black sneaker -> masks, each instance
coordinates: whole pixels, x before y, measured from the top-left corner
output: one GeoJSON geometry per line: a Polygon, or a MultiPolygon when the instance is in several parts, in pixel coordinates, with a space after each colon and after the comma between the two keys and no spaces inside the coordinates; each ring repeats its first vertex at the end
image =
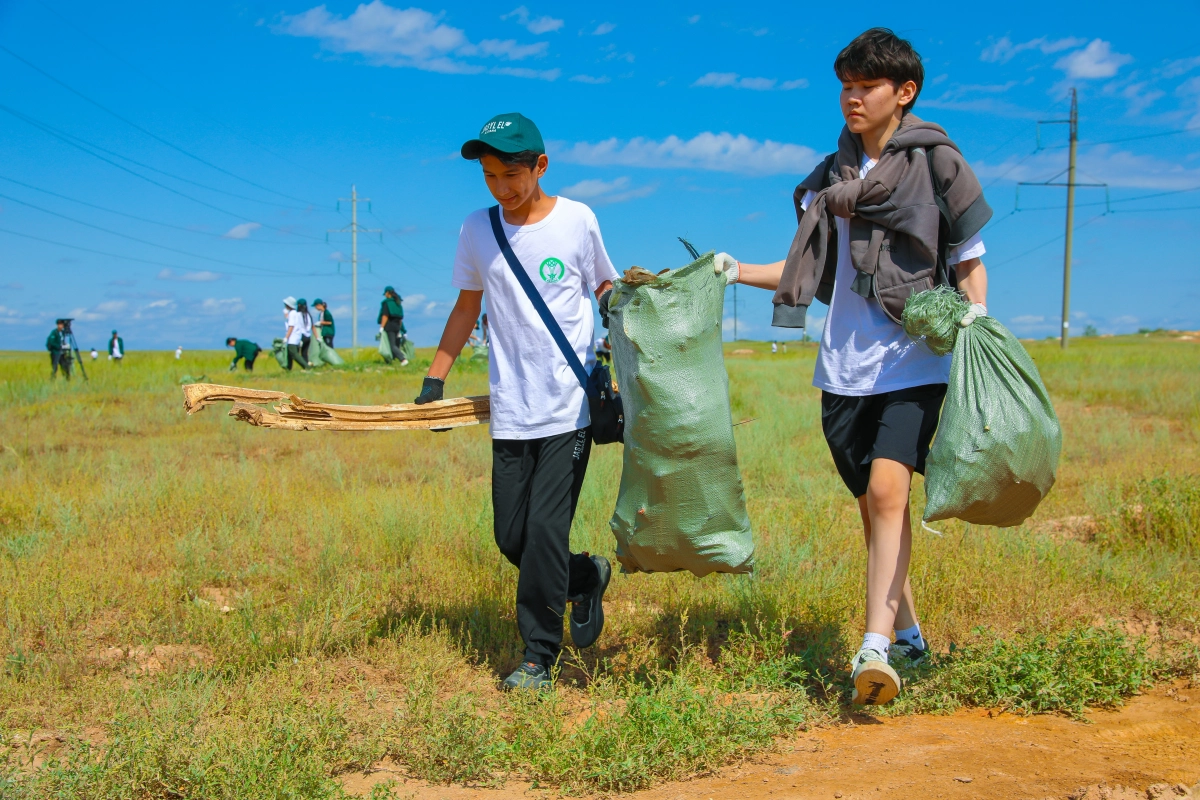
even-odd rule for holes
{"type": "Polygon", "coordinates": [[[891,646],[889,655],[891,660],[906,668],[913,668],[923,665],[929,659],[929,653],[927,649],[923,649],[903,639],[897,639],[891,646]]]}
{"type": "Polygon", "coordinates": [[[599,556],[590,556],[591,560],[598,572],[598,581],[596,586],[591,592],[571,599],[573,606],[570,616],[570,631],[575,647],[584,648],[591,646],[600,636],[604,623],[603,597],[611,577],[611,567],[608,560],[599,556]]]}
{"type": "Polygon", "coordinates": [[[502,689],[506,691],[519,690],[540,690],[552,688],[553,684],[549,671],[545,666],[528,661],[523,663],[502,682],[502,689]]]}

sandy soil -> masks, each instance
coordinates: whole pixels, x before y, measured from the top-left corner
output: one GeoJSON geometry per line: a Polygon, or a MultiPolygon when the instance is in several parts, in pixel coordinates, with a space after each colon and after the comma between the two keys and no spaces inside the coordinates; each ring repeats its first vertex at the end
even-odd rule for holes
{"type": "MultiPolygon", "coordinates": [[[[800,735],[777,753],[694,780],[665,784],[635,795],[636,800],[781,800],[817,798],[991,798],[1008,800],[1083,797],[1087,800],[1145,798],[1151,785],[1167,783],[1181,788],[1164,793],[1158,788],[1150,795],[1173,799],[1200,781],[1200,683],[1190,687],[1186,681],[1134,698],[1117,712],[1094,712],[1086,723],[1055,716],[1027,717],[974,710],[947,716],[920,716],[892,719],[855,716],[846,724],[800,735]],[[1099,790],[1100,786],[1129,787],[1130,791],[1099,790]]],[[[503,800],[555,796],[525,783],[510,782],[502,790],[431,785],[415,780],[406,781],[386,763],[377,772],[344,776],[347,791],[363,795],[376,783],[396,779],[399,796],[419,800],[503,800]]],[[[1192,794],[1200,800],[1200,786],[1192,794]]]]}

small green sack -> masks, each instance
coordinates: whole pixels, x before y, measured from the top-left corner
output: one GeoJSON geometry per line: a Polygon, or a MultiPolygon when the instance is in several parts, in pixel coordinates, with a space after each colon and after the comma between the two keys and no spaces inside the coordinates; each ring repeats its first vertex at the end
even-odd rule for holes
{"type": "Polygon", "coordinates": [[[912,338],[923,341],[936,353],[953,352],[950,378],[937,432],[926,463],[926,521],[956,518],[974,524],[1008,527],[1018,525],[1030,517],[1053,485],[1062,444],[1061,427],[1036,366],[1022,345],[1000,322],[991,317],[975,317],[968,304],[954,291],[944,287],[909,297],[901,320],[912,338]]]}
{"type": "Polygon", "coordinates": [[[385,362],[391,364],[393,357],[387,333],[381,330],[378,335],[378,342],[379,340],[378,350],[380,354],[384,358],[385,362]]]}
{"type": "Polygon", "coordinates": [[[610,524],[617,541],[616,557],[627,571],[663,572],[687,569],[699,577],[714,572],[747,573],[753,570],[754,547],[737,460],[722,342],[722,326],[726,276],[714,273],[712,252],[691,264],[656,276],[642,270],[632,270],[615,283],[609,306],[610,334],[614,366],[625,415],[623,465],[618,500],[610,524]]]}
{"type": "Polygon", "coordinates": [[[415,347],[405,334],[401,340],[401,349],[405,359],[412,362],[416,356],[415,347]]]}
{"type": "Polygon", "coordinates": [[[272,345],[272,353],[275,359],[282,369],[287,369],[288,363],[286,344],[282,338],[274,338],[272,345]]]}
{"type": "Polygon", "coordinates": [[[478,360],[483,361],[487,361],[489,358],[489,349],[488,345],[484,345],[474,345],[471,360],[474,361],[478,360]]]}

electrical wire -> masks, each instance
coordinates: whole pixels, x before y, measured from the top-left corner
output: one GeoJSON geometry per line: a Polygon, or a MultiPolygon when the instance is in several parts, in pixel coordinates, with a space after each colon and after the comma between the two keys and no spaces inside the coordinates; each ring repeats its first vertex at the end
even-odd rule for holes
{"type": "MultiPolygon", "coordinates": [[[[11,178],[0,174],[0,180],[8,182],[61,199],[112,214],[178,231],[220,239],[229,239],[226,235],[159,221],[109,208],[68,196],[11,178]]],[[[280,245],[293,245],[310,246],[314,244],[326,244],[322,241],[313,236],[313,241],[298,242],[294,241],[272,241],[261,239],[248,238],[243,241],[259,244],[280,245]]]]}
{"type": "Polygon", "coordinates": [[[19,61],[61,87],[143,134],[168,147],[210,168],[237,180],[259,189],[291,200],[309,205],[318,205],[307,200],[283,193],[251,180],[244,178],[201,157],[148,130],[72,87],[6,47],[0,43],[0,50],[19,61]]]}
{"type": "MultiPolygon", "coordinates": [[[[171,89],[131,62],[125,59],[117,52],[89,34],[84,28],[76,24],[69,18],[42,0],[37,0],[40,5],[112,58],[125,66],[148,82],[156,86],[169,96],[178,98],[180,93],[171,89]]],[[[233,135],[272,156],[324,180],[335,180],[329,176],[324,175],[307,166],[292,160],[257,142],[239,133],[229,126],[188,103],[188,107],[201,116],[224,129],[233,135]]]]}
{"type": "MultiPolygon", "coordinates": [[[[245,215],[231,211],[190,195],[146,176],[88,149],[92,147],[157,172],[162,171],[137,162],[74,136],[57,131],[53,128],[7,106],[0,104],[0,110],[10,114],[75,148],[153,185],[203,206],[243,221],[245,220],[245,215]]],[[[321,237],[314,237],[273,226],[263,226],[281,233],[322,241],[321,237]]],[[[208,187],[178,176],[163,173],[177,179],[225,194],[234,194],[208,187]]],[[[256,200],[238,195],[232,195],[262,203],[267,201],[256,200]]]]}
{"type": "Polygon", "coordinates": [[[0,193],[0,198],[31,208],[45,214],[53,216],[112,235],[193,258],[258,271],[273,272],[277,274],[292,274],[285,271],[273,270],[237,262],[202,255],[160,244],[123,233],[56,212],[2,193],[0,193]]]}
{"type": "MultiPolygon", "coordinates": [[[[123,255],[53,240],[5,228],[0,228],[0,232],[23,238],[42,242],[53,245],[114,258],[162,267],[187,271],[192,271],[188,267],[123,255]]],[[[292,277],[331,277],[326,273],[300,273],[278,272],[292,277]]],[[[246,277],[261,277],[261,275],[252,275],[221,270],[208,270],[213,273],[246,277]]]]}
{"type": "MultiPolygon", "coordinates": [[[[430,258],[406,243],[402,241],[401,237],[397,236],[397,241],[411,251],[418,257],[429,263],[431,265],[440,269],[446,269],[445,265],[430,258]]],[[[394,227],[389,225],[388,223],[368,208],[368,213],[383,225],[387,229],[394,230],[394,227]]],[[[401,259],[401,257],[385,245],[384,247],[396,257],[401,259]]]]}
{"type": "MultiPolygon", "coordinates": [[[[1025,252],[1002,261],[988,265],[993,269],[1011,263],[1065,238],[1065,232],[1036,246],[1025,252]]],[[[1080,229],[1103,217],[1108,215],[1108,211],[1095,216],[1088,220],[1075,226],[1072,230],[1075,231],[1080,229]]]]}

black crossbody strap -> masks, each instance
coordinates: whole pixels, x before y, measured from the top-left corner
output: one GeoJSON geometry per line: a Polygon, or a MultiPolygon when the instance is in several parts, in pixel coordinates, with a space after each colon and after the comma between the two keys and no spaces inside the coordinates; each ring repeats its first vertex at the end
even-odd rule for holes
{"type": "Polygon", "coordinates": [[[586,392],[588,385],[588,374],[570,343],[513,251],[502,227],[499,205],[489,208],[489,215],[493,232],[500,250],[513,273],[579,381],[581,386],[586,392]]]}

